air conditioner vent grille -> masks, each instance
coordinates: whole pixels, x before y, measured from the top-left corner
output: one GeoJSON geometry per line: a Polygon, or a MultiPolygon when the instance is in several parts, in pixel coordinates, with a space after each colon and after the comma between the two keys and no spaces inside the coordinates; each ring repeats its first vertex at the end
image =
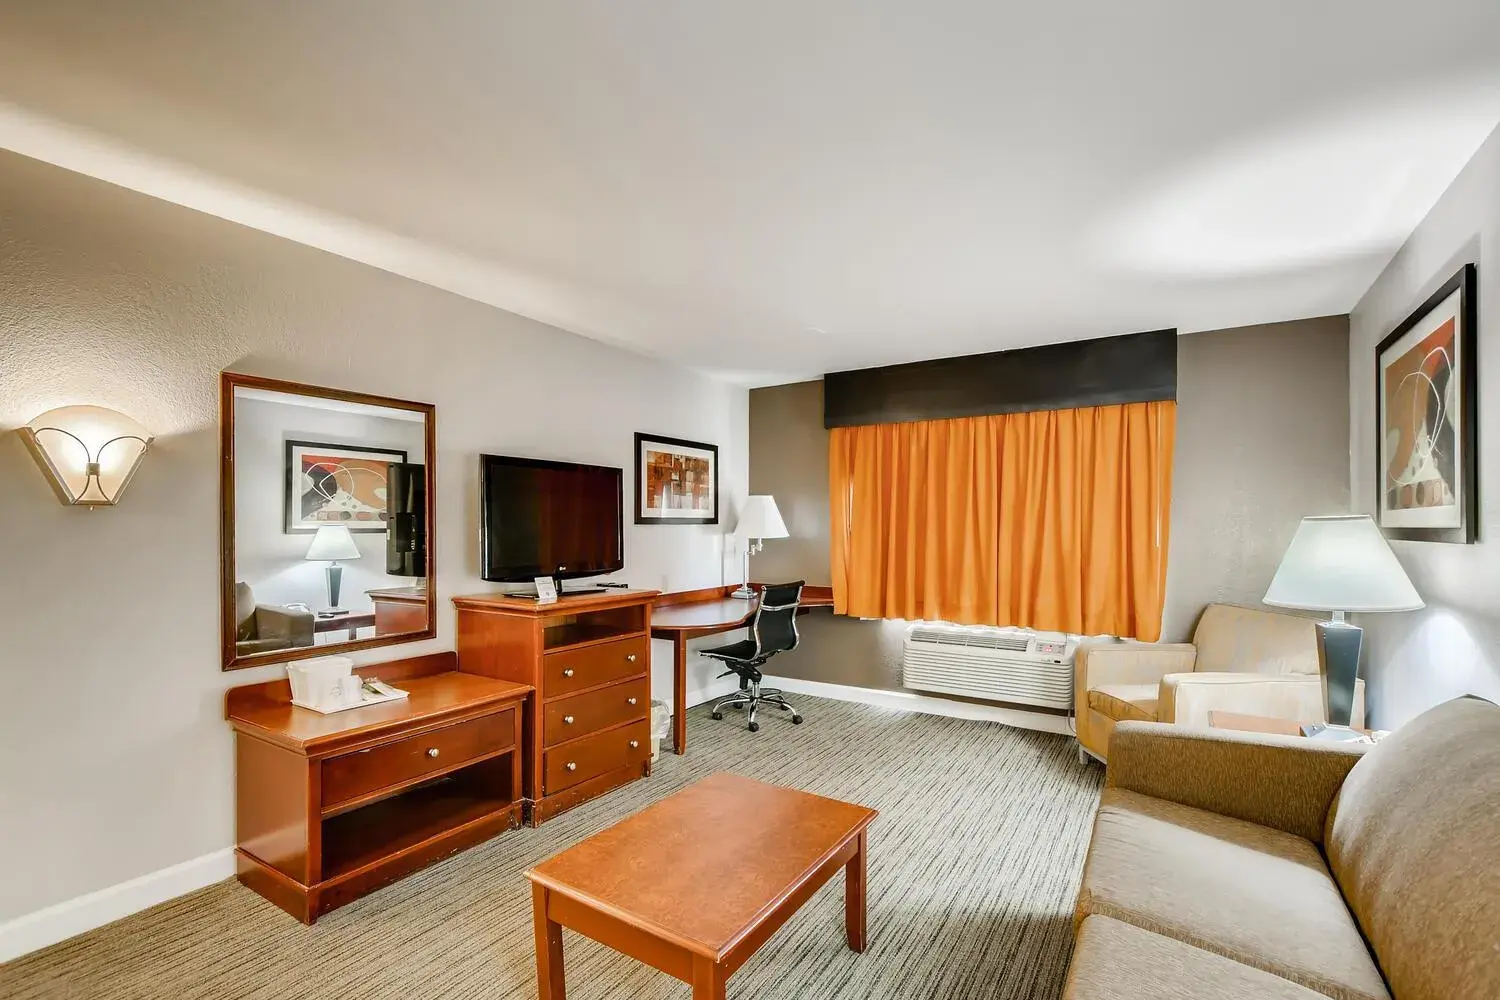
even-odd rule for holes
{"type": "Polygon", "coordinates": [[[916,625],[910,631],[909,638],[912,643],[930,643],[1023,652],[1029,648],[1032,638],[1031,632],[1018,629],[995,629],[975,627],[936,625],[916,625]]]}

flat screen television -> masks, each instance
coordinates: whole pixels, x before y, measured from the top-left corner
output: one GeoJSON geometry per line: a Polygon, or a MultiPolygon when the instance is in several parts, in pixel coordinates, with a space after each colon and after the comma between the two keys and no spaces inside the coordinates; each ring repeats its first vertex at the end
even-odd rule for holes
{"type": "Polygon", "coordinates": [[[623,520],[622,469],[506,456],[482,455],[481,460],[481,549],[482,579],[493,582],[529,581],[536,577],[575,578],[606,574],[623,569],[623,520]]]}

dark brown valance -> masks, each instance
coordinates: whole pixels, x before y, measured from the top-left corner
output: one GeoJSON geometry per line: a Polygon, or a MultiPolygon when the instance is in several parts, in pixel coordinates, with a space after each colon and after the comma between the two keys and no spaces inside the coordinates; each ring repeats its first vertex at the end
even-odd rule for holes
{"type": "Polygon", "coordinates": [[[1176,400],[1177,338],[1175,329],[1150,332],[868,369],[830,373],[824,379],[825,427],[833,428],[1134,403],[1176,400]]]}

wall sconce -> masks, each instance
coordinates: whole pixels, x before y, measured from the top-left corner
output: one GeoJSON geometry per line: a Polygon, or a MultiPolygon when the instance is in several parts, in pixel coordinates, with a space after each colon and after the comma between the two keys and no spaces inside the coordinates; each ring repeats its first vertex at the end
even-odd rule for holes
{"type": "Polygon", "coordinates": [[[57,408],[39,415],[19,432],[62,502],[71,505],[99,506],[116,504],[152,441],[152,435],[128,416],[102,407],[78,405],[57,408]]]}

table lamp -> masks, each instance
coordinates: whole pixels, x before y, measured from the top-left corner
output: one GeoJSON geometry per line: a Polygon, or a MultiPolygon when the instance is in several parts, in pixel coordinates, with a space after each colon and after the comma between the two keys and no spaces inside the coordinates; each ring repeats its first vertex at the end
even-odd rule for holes
{"type": "Polygon", "coordinates": [[[741,509],[735,534],[745,540],[744,563],[744,583],[729,596],[740,599],[752,599],[757,595],[749,586],[750,575],[749,568],[750,555],[762,549],[764,538],[789,538],[789,534],[772,495],[752,495],[747,497],[741,509]]]}
{"type": "Polygon", "coordinates": [[[307,551],[305,558],[310,561],[329,561],[326,569],[329,609],[338,611],[342,570],[338,560],[359,559],[361,555],[348,528],[342,524],[319,526],[307,551]]]}
{"type": "Polygon", "coordinates": [[[1263,599],[1266,604],[1279,607],[1333,612],[1333,619],[1316,626],[1318,655],[1328,724],[1346,727],[1351,723],[1363,629],[1345,620],[1345,612],[1388,612],[1418,610],[1425,606],[1374,520],[1368,515],[1305,517],[1301,522],[1263,599]]]}

